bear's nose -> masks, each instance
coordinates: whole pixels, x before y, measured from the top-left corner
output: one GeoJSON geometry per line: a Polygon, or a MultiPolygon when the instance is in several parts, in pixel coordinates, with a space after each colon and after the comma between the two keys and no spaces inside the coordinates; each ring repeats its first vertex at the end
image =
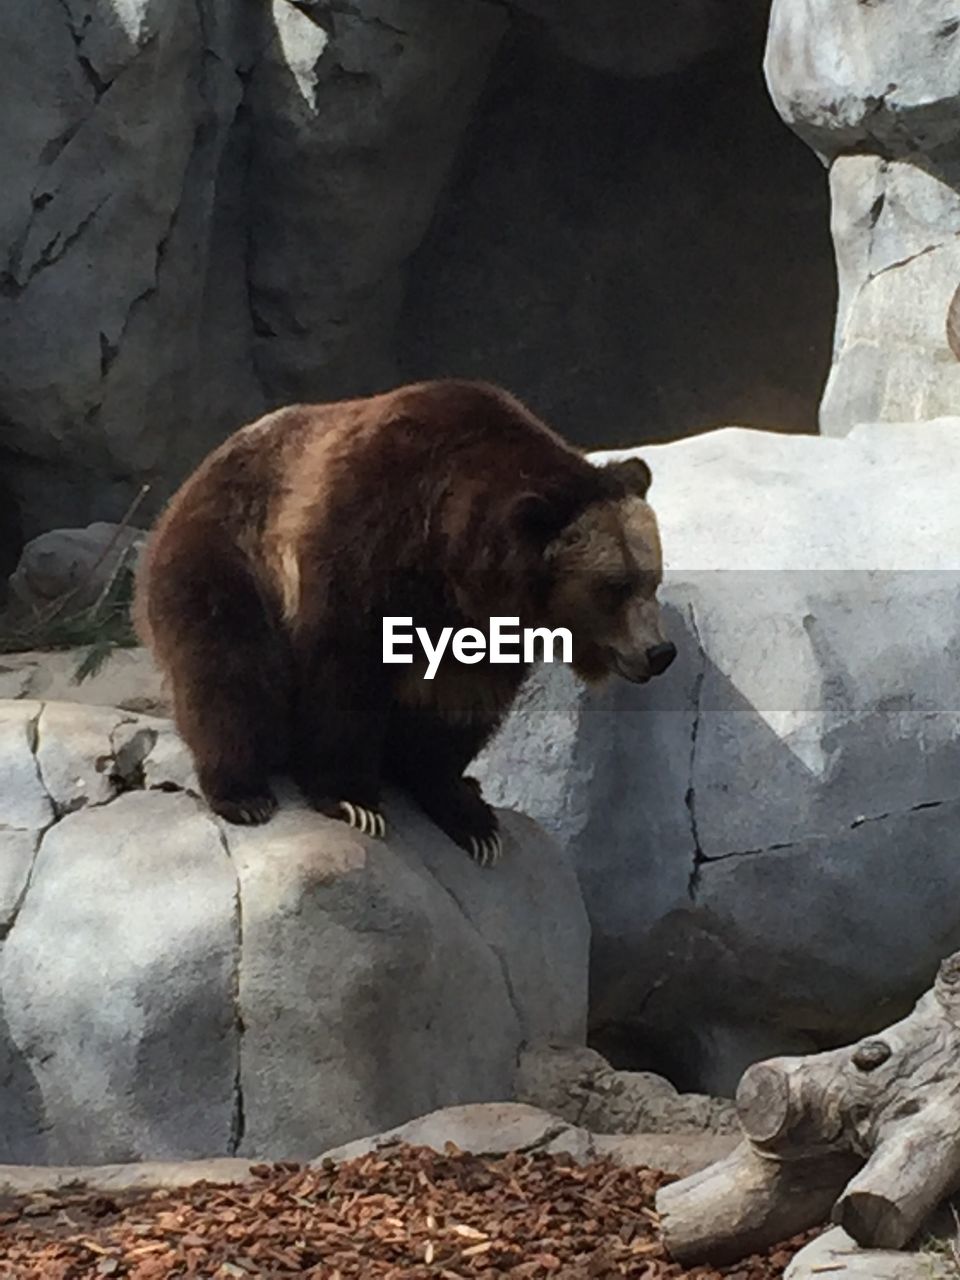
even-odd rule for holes
{"type": "Polygon", "coordinates": [[[653,646],[647,650],[647,658],[652,675],[659,675],[666,671],[674,660],[677,652],[675,644],[668,641],[653,646]]]}

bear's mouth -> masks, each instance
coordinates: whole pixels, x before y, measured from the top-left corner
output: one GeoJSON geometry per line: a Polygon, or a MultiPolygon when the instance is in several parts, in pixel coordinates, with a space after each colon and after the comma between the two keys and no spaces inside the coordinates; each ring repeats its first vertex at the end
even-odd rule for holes
{"type": "Polygon", "coordinates": [[[632,683],[642,685],[648,683],[652,677],[648,665],[641,668],[632,665],[620,655],[611,651],[610,660],[611,667],[619,676],[632,683]]]}

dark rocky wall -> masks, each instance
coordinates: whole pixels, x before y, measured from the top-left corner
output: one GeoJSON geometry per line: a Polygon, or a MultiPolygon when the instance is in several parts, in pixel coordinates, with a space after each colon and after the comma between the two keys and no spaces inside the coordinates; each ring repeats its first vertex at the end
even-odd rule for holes
{"type": "MultiPolygon", "coordinates": [[[[276,403],[376,392],[405,378],[453,373],[482,376],[509,385],[575,440],[596,446],[661,438],[729,421],[811,431],[826,365],[834,302],[826,191],[817,162],[776,118],[760,78],[767,0],[731,7],[723,0],[515,0],[315,0],[268,0],[253,9],[220,0],[9,0],[0,10],[0,142],[6,173],[0,189],[0,476],[23,535],[120,516],[145,481],[153,490],[137,518],[147,518],[196,461],[233,428],[276,403]]],[[[7,532],[0,561],[15,554],[7,532]]]]}
{"type": "Polygon", "coordinates": [[[499,379],[578,442],[598,446],[664,439],[730,422],[791,431],[815,431],[818,402],[829,364],[835,295],[826,177],[814,156],[785,131],[769,101],[761,73],[761,48],[751,42],[665,76],[640,80],[607,75],[567,59],[534,28],[508,41],[461,153],[456,179],[411,267],[401,334],[402,372],[411,377],[456,373],[499,379]]]}

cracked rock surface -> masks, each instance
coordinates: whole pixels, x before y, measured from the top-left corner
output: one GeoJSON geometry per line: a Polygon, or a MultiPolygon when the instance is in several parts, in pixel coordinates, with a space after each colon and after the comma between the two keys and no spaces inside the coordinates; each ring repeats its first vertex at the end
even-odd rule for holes
{"type": "Polygon", "coordinates": [[[241,98],[242,7],[218,0],[52,0],[4,5],[0,17],[0,79],[14,109],[3,113],[0,142],[5,158],[5,180],[0,202],[0,399],[4,449],[20,456],[9,473],[27,537],[55,523],[87,522],[94,492],[101,517],[117,518],[138,486],[104,477],[153,477],[158,466],[181,465],[252,403],[248,365],[249,319],[229,301],[228,280],[242,280],[242,245],[216,229],[212,195],[241,98]],[[192,355],[199,342],[217,355],[200,369],[192,355]]]}
{"type": "Polygon", "coordinates": [[[493,802],[520,808],[555,833],[575,858],[593,926],[591,1021],[601,1049],[627,1041],[632,1065],[665,1072],[681,1088],[731,1093],[745,1065],[761,1057],[847,1041],[894,1019],[927,985],[940,957],[960,945],[960,923],[953,893],[960,840],[960,519],[955,490],[960,460],[960,418],[918,425],[860,427],[842,440],[730,429],[641,451],[655,475],[651,498],[659,516],[666,559],[665,622],[680,655],[668,674],[640,689],[618,681],[589,693],[560,667],[538,673],[478,771],[493,802]]]}
{"type": "Polygon", "coordinates": [[[52,528],[120,519],[145,482],[152,489],[136,516],[146,524],[189,470],[232,430],[281,402],[327,400],[448,373],[507,384],[572,439],[593,444],[630,438],[639,421],[663,439],[722,417],[808,430],[826,363],[834,279],[815,161],[779,126],[758,71],[768,0],[276,0],[4,0],[0,15],[0,155],[0,587],[23,543],[52,528]],[[787,365],[784,346],[803,354],[787,365]]]}
{"type": "Polygon", "coordinates": [[[446,1105],[511,1097],[518,1049],[527,1040],[582,1041],[585,1022],[588,926],[574,870],[556,844],[529,820],[504,814],[505,859],[495,873],[481,871],[399,798],[385,806],[391,828],[387,842],[370,841],[306,809],[292,795],[266,828],[236,829],[218,821],[197,798],[190,760],[167,720],[104,707],[22,700],[0,703],[0,1161],[65,1164],[228,1156],[298,1158],[446,1105]]]}
{"type": "Polygon", "coordinates": [[[398,0],[311,4],[281,0],[251,5],[213,0],[13,0],[0,8],[0,81],[9,109],[0,114],[0,147],[5,163],[0,205],[0,456],[26,539],[51,526],[119,518],[142,482],[152,483],[154,507],[211,447],[270,403],[327,398],[396,381],[392,350],[404,262],[423,235],[507,16],[505,9],[475,0],[398,0]]]}
{"type": "Polygon", "coordinates": [[[947,316],[960,276],[960,15],[951,0],[905,5],[847,0],[773,0],[765,71],[773,100],[783,119],[818,153],[829,168],[833,232],[840,286],[832,371],[821,406],[821,430],[828,435],[844,435],[856,422],[924,420],[955,412],[960,394],[960,365],[947,343],[947,316]]]}
{"type": "Polygon", "coordinates": [[[253,120],[250,176],[252,240],[246,265],[257,371],[271,403],[334,399],[357,392],[357,387],[383,389],[400,381],[395,336],[405,284],[403,271],[428,227],[495,50],[507,24],[504,10],[483,0],[369,0],[298,5],[272,0],[263,47],[250,74],[246,102],[253,120]]]}

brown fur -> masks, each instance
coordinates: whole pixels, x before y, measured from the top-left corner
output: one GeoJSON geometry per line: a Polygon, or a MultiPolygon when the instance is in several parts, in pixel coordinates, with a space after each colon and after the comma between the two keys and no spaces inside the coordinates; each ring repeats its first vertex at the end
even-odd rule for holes
{"type": "Polygon", "coordinates": [[[441,827],[466,848],[496,831],[495,817],[462,772],[501,722],[527,672],[522,665],[461,665],[447,652],[434,681],[424,682],[415,667],[382,664],[383,615],[410,616],[434,637],[445,626],[487,629],[491,615],[518,616],[522,626],[570,626],[574,636],[574,667],[588,679],[616,671],[641,681],[651,675],[649,652],[663,641],[654,597],[660,574],[660,548],[653,514],[644,500],[650,473],[637,461],[595,468],[504,391],[481,384],[450,381],[420,384],[363,400],[282,409],[239,431],[208,457],[174,496],[150,540],[139,577],[136,610],[139,630],[171,682],[177,723],[196,760],[201,786],[213,809],[234,821],[263,821],[274,807],[267,776],[286,769],[317,808],[336,815],[343,800],[375,811],[384,778],[406,787],[441,827]]]}

